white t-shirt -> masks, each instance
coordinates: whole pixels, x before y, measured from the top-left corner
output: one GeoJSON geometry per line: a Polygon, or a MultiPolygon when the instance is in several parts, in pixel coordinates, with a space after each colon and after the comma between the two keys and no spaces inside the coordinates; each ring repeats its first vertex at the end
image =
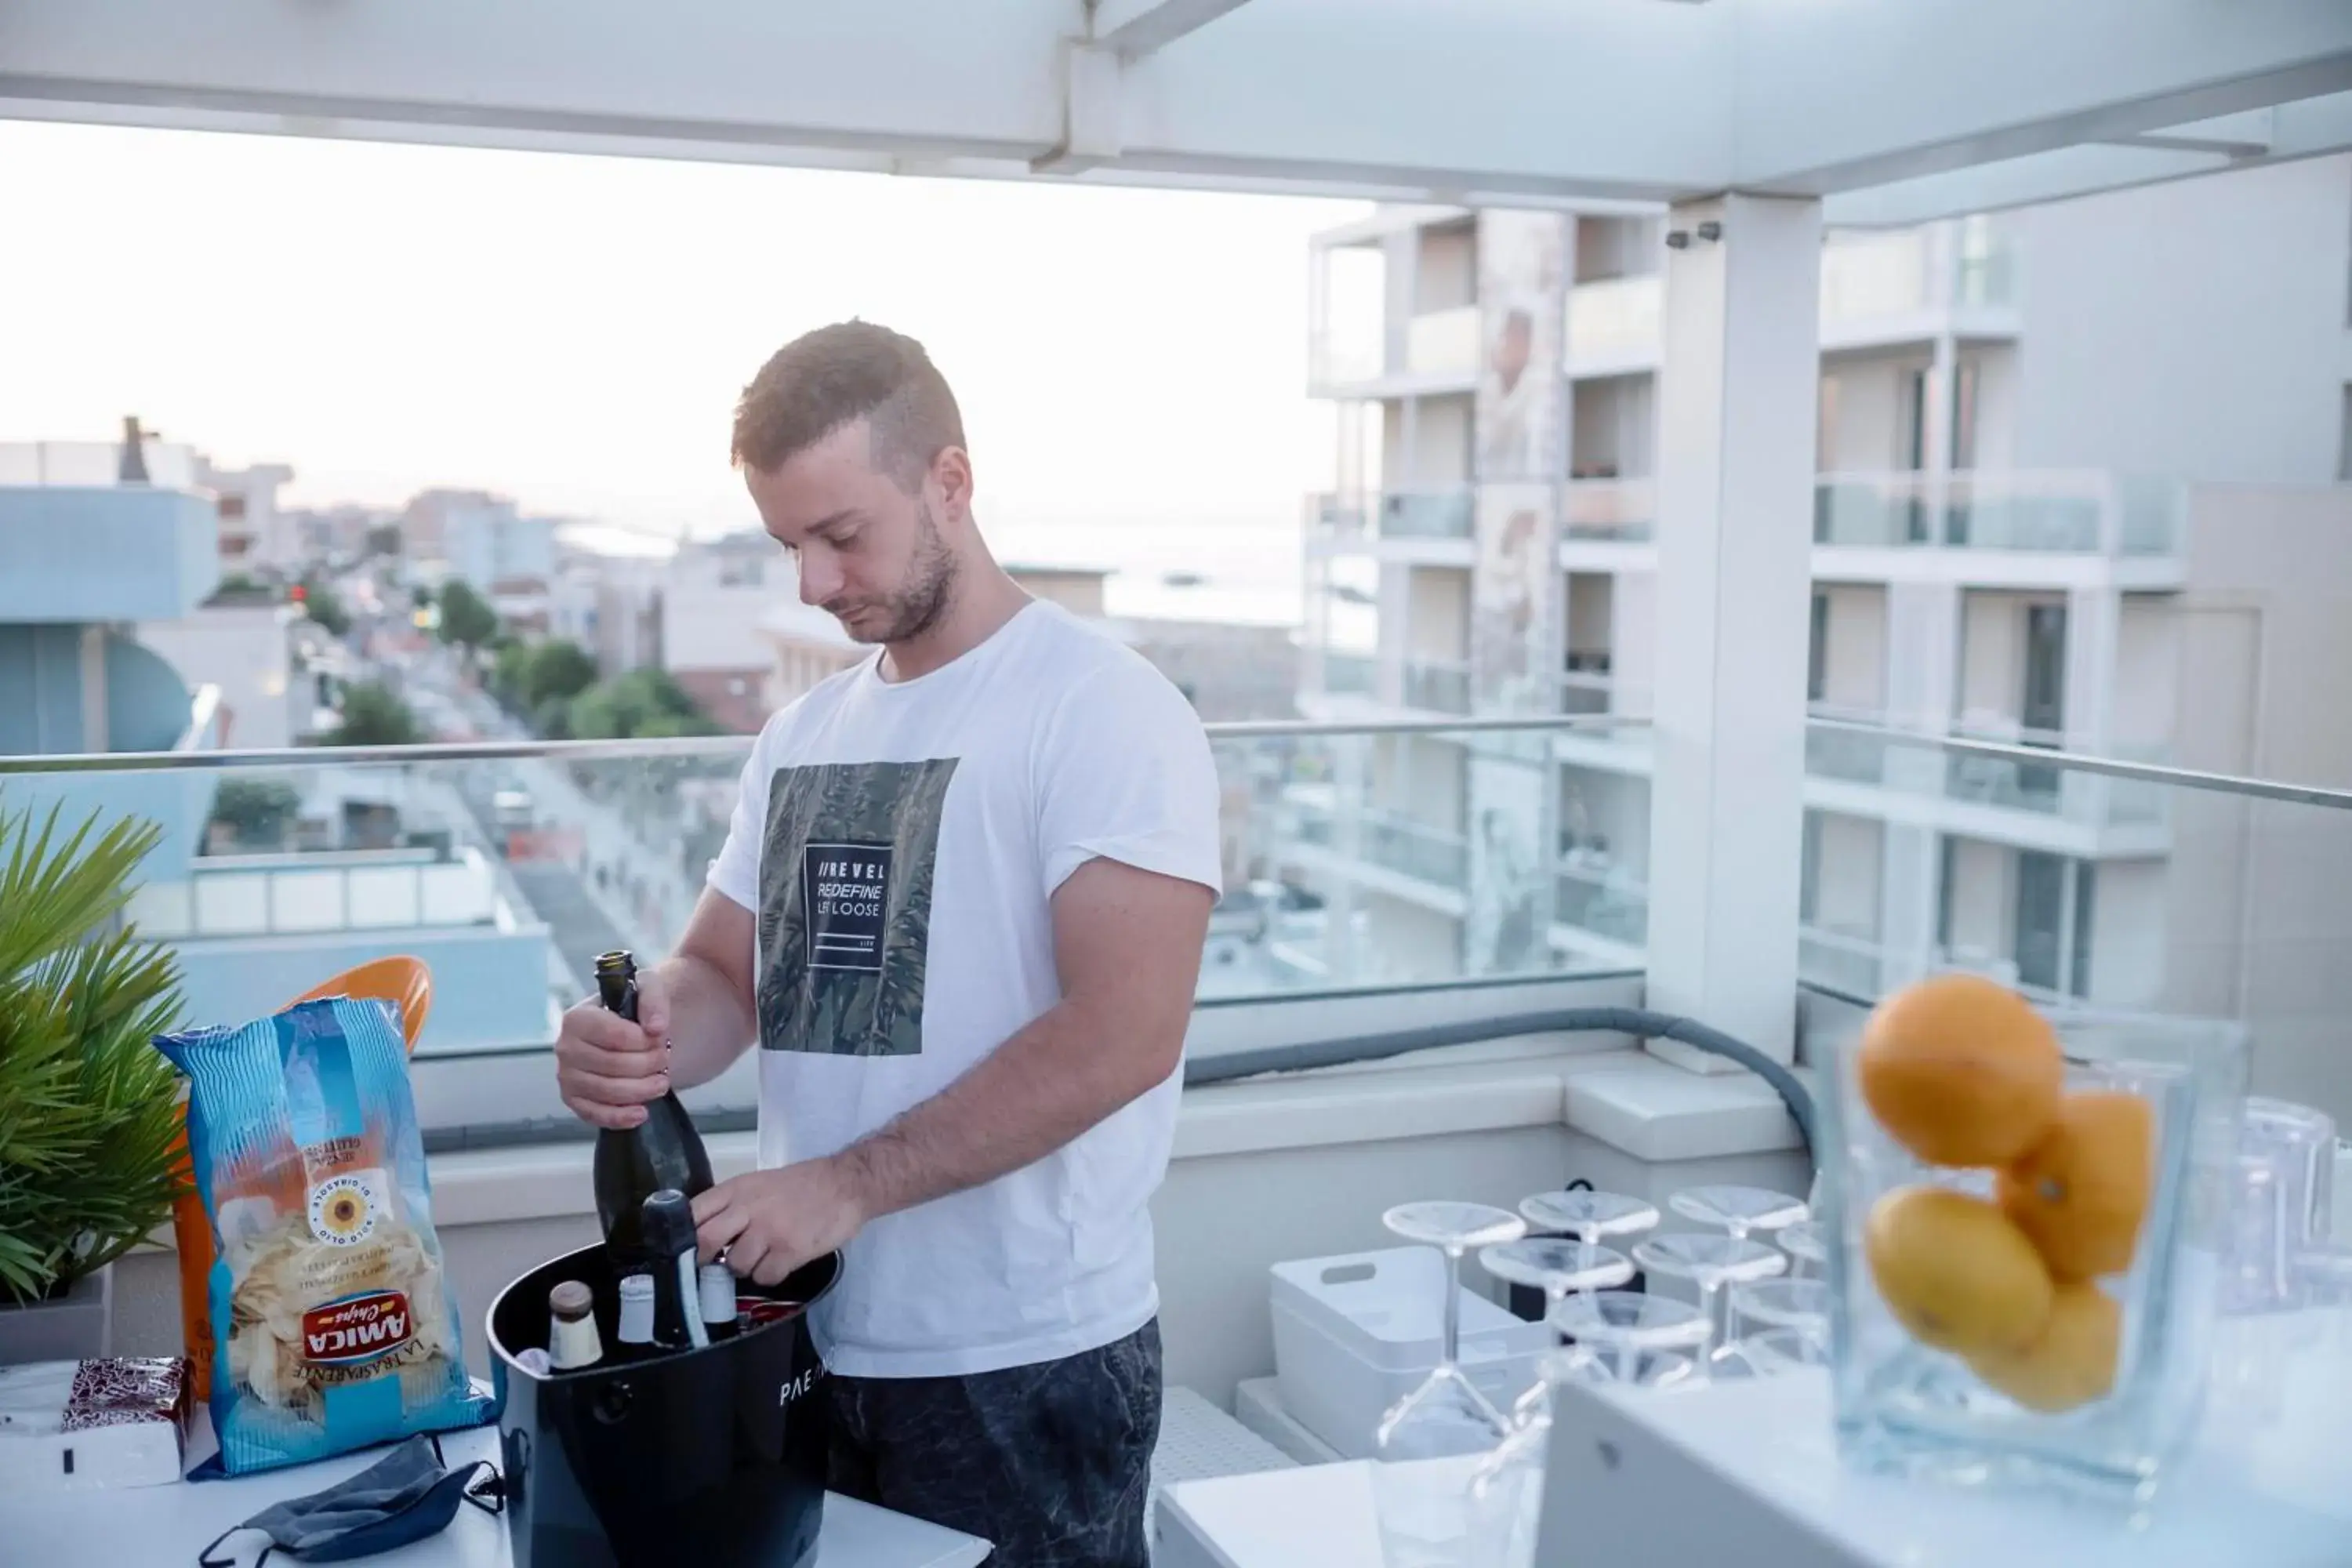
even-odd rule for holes
{"type": "MultiPolygon", "coordinates": [[[[1061,999],[1048,900],[1072,871],[1097,856],[1219,888],[1218,781],[1202,726],[1184,697],[1145,659],[1055,605],[1029,604],[983,644],[941,668],[901,683],[880,678],[877,657],[826,681],[767,721],[747,765],[730,831],[708,882],[756,914],[755,992],[760,1031],[760,1162],[765,1167],[832,1154],[947,1087],[1061,999]]],[[[992,1182],[872,1222],[847,1247],[844,1277],[812,1318],[831,1370],[850,1376],[946,1376],[1024,1365],[1093,1349],[1136,1331],[1158,1310],[1148,1201],[1164,1175],[1181,1076],[1175,1075],[1043,1160],[992,1182]]]]}

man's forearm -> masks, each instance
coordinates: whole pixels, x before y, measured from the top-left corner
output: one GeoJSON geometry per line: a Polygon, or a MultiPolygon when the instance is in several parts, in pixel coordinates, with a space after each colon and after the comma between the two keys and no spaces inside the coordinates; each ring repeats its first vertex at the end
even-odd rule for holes
{"type": "Polygon", "coordinates": [[[717,1077],[734,1062],[753,1037],[756,1025],[739,991],[723,973],[707,961],[688,953],[679,953],[657,965],[668,995],[672,1085],[678,1089],[695,1087],[717,1077]]]}
{"type": "Polygon", "coordinates": [[[1181,1061],[1183,1019],[1161,1030],[1165,1039],[1111,1043],[1105,1030],[1137,1027],[1132,1022],[1110,1024],[1066,1000],[1036,1019],[948,1088],[833,1157],[845,1169],[868,1217],[892,1213],[987,1182],[1029,1164],[1065,1145],[1166,1078],[1181,1061]]]}

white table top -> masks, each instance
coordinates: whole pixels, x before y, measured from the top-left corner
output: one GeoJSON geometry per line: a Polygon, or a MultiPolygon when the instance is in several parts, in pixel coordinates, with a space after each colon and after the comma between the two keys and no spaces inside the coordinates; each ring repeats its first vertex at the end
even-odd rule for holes
{"type": "MultiPolygon", "coordinates": [[[[200,1550],[226,1529],[281,1499],[321,1489],[382,1459],[386,1449],[377,1448],[311,1465],[247,1477],[154,1487],[42,1494],[0,1491],[0,1552],[9,1563],[104,1564],[111,1568],[191,1568],[200,1550]]],[[[989,1554],[989,1543],[973,1537],[829,1492],[814,1561],[822,1568],[974,1568],[989,1554]]],[[[506,1519],[462,1506],[448,1529],[426,1541],[363,1560],[388,1568],[508,1568],[511,1562],[506,1519]]],[[[499,1457],[496,1426],[441,1436],[443,1453],[451,1467],[499,1457]]],[[[263,1538],[251,1534],[227,1543],[250,1563],[263,1538]]]]}
{"type": "MultiPolygon", "coordinates": [[[[1577,1496],[1575,1538],[1591,1550],[1577,1562],[1738,1562],[1750,1568],[1834,1563],[1924,1568],[2205,1568],[2242,1563],[2270,1568],[2343,1568],[2352,1556],[2352,1340],[2327,1342],[2290,1313],[2231,1325],[2235,1352],[2272,1358],[2254,1395],[2217,1378],[2201,1441],[2162,1488],[2147,1518],[2135,1524],[2105,1509],[2073,1507],[2045,1493],[1998,1493],[1857,1473],[1837,1458],[1826,1371],[1676,1390],[1574,1391],[1566,1396],[1552,1438],[1576,1447],[1555,1456],[1555,1481],[1577,1496]],[[1785,1552],[1760,1545],[1768,1523],[1776,1541],[1801,1543],[1785,1552]]],[[[1360,1461],[1185,1483],[1167,1489],[1160,1503],[1160,1568],[1380,1568],[1371,1465],[1360,1461]]]]}

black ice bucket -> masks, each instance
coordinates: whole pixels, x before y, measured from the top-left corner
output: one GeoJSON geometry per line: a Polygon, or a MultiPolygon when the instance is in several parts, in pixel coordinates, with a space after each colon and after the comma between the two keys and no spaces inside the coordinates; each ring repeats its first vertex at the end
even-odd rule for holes
{"type": "MultiPolygon", "coordinates": [[[[822,1364],[803,1313],[752,1327],[709,1346],[635,1363],[606,1363],[574,1372],[536,1375],[515,1363],[519,1352],[548,1344],[550,1289],[570,1279],[591,1286],[599,1333],[608,1356],[618,1344],[615,1288],[604,1247],[595,1246],[557,1258],[509,1283],[488,1314],[515,1568],[794,1568],[812,1560],[821,1522],[829,1425],[822,1364]]],[[[838,1253],[813,1261],[772,1289],[740,1282],[741,1299],[813,1303],[833,1287],[842,1265],[838,1253]]]]}

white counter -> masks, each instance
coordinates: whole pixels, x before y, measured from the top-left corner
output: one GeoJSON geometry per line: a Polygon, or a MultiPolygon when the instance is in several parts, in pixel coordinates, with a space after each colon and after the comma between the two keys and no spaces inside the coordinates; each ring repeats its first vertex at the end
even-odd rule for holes
{"type": "MultiPolygon", "coordinates": [[[[334,1484],[381,1460],[388,1450],[381,1447],[310,1465],[241,1478],[144,1488],[47,1494],[0,1491],[0,1560],[11,1564],[90,1564],[111,1568],[161,1568],[194,1563],[198,1552],[224,1531],[284,1498],[307,1494],[334,1484]]],[[[988,1555],[989,1544],[979,1539],[843,1497],[827,1494],[815,1560],[818,1568],[973,1568],[988,1555]]],[[[448,1529],[425,1542],[362,1560],[387,1568],[509,1568],[511,1563],[507,1520],[462,1505],[448,1529]]],[[[442,1436],[443,1454],[452,1468],[498,1457],[498,1431],[492,1426],[442,1436]]],[[[252,1533],[225,1543],[239,1563],[251,1563],[265,1538],[252,1533]]]]}
{"type": "MultiPolygon", "coordinates": [[[[2352,1554],[2352,1335],[2316,1335],[2293,1313],[2234,1323],[2238,1352],[2273,1357],[2270,1373],[2236,1388],[2219,1375],[2202,1442],[2166,1479],[2145,1518],[2044,1494],[2000,1493],[1854,1473],[1837,1460],[1826,1371],[1673,1391],[1564,1390],[1553,1437],[1549,1499],[1568,1499],[1562,1541],[1548,1527],[1538,1568],[1589,1563],[1736,1563],[1741,1568],[2207,1568],[2240,1563],[2270,1568],[2344,1568],[2352,1554]]],[[[1159,1509],[1160,1568],[1380,1568],[1370,1465],[1355,1461],[1171,1487],[1159,1509]]]]}

